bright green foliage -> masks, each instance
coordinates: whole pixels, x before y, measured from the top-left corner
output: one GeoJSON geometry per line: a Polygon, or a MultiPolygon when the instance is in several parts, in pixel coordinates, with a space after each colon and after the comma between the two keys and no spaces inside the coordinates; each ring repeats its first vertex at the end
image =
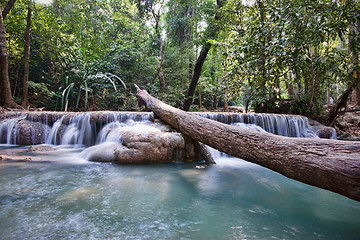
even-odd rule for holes
{"type": "Polygon", "coordinates": [[[335,87],[336,83],[347,85],[346,74],[349,70],[349,53],[345,44],[348,32],[348,27],[355,12],[359,17],[359,5],[349,1],[282,1],[272,0],[270,1],[254,1],[253,5],[243,7],[237,0],[228,4],[228,17],[231,21],[231,30],[227,38],[222,42],[227,55],[225,71],[228,75],[227,80],[232,92],[240,94],[245,93],[247,99],[252,101],[256,104],[261,104],[271,99],[295,97],[300,98],[307,95],[309,100],[308,105],[314,112],[318,112],[324,103],[327,86],[334,91],[330,94],[335,98],[335,87]],[[295,89],[293,93],[287,89],[295,89]],[[234,8],[239,10],[232,12],[234,8]]]}
{"type": "MultiPolygon", "coordinates": [[[[219,10],[215,0],[200,1],[196,0],[54,0],[49,6],[32,3],[33,15],[31,41],[29,96],[33,106],[54,110],[135,110],[137,105],[133,86],[134,82],[157,97],[175,106],[182,105],[200,49],[207,42],[213,44],[202,69],[202,73],[196,90],[194,103],[202,108],[212,109],[222,105],[226,102],[245,105],[249,103],[258,109],[265,106],[275,111],[277,106],[286,99],[292,99],[293,105],[287,111],[303,114],[318,114],[327,98],[327,90],[335,100],[351,81],[352,61],[348,46],[357,53],[360,41],[352,40],[349,45],[348,39],[357,39],[349,30],[360,17],[360,2],[353,0],[323,0],[319,1],[301,0],[238,1],[234,0],[223,1],[223,7],[219,10]],[[163,41],[163,60],[159,59],[160,47],[159,36],[156,31],[153,9],[161,14],[158,27],[163,41]],[[166,80],[166,91],[162,92],[157,74],[157,65],[162,61],[161,68],[166,80]]],[[[18,0],[5,20],[8,39],[11,83],[15,99],[21,99],[21,81],[23,73],[23,59],[24,39],[28,0],[18,0]]]]}

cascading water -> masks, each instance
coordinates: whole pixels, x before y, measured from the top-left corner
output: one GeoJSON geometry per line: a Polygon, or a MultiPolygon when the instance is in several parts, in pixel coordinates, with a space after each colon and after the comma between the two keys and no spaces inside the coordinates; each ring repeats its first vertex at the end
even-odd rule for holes
{"type": "MultiPolygon", "coordinates": [[[[199,115],[207,118],[228,124],[243,126],[245,126],[241,124],[254,125],[260,127],[267,132],[282,136],[293,137],[316,138],[318,137],[317,132],[317,128],[310,125],[308,118],[301,116],[291,115],[269,114],[255,114],[251,113],[247,114],[237,113],[199,113],[199,115]]],[[[332,137],[336,139],[336,133],[334,129],[332,137]]]]}
{"type": "Polygon", "coordinates": [[[0,143],[13,144],[17,143],[16,142],[17,131],[16,127],[18,122],[24,118],[25,117],[22,116],[18,117],[10,119],[6,119],[0,122],[0,143]]]}
{"type": "MultiPolygon", "coordinates": [[[[217,164],[206,167],[199,162],[136,165],[100,164],[78,159],[83,148],[77,145],[90,145],[116,141],[121,142],[120,129],[131,126],[138,127],[138,131],[142,131],[153,117],[151,113],[107,113],[58,114],[50,116],[20,115],[0,121],[0,131],[1,143],[16,144],[23,125],[32,122],[44,127],[43,142],[54,145],[73,144],[70,150],[63,148],[49,152],[27,153],[33,158],[33,162],[0,161],[0,239],[257,239],[357,239],[360,234],[360,203],[334,193],[304,184],[287,178],[270,170],[242,160],[224,155],[214,155],[217,164]]],[[[259,131],[271,131],[284,134],[304,136],[312,127],[295,118],[283,119],[279,117],[230,115],[219,114],[210,116],[217,120],[242,126],[247,126],[259,131]]],[[[0,146],[0,154],[17,154],[18,149],[23,154],[28,146],[0,146]]]]}
{"type": "MultiPolygon", "coordinates": [[[[21,138],[19,130],[22,129],[18,126],[23,124],[23,120],[40,124],[37,128],[42,128],[42,133],[37,136],[33,133],[28,144],[37,143],[43,143],[57,145],[76,145],[91,146],[106,141],[105,135],[112,135],[110,132],[116,128],[133,125],[142,121],[146,124],[150,124],[149,120],[153,118],[153,113],[105,112],[90,112],[91,113],[55,114],[51,113],[47,115],[38,116],[35,114],[29,113],[0,121],[0,143],[15,144],[20,144],[16,141],[21,138]],[[35,142],[33,138],[39,138],[35,142]]],[[[260,131],[261,129],[274,134],[291,137],[297,137],[316,138],[318,129],[310,125],[309,121],[306,117],[290,115],[266,114],[245,114],[223,113],[194,113],[210,119],[233,125],[250,127],[260,131]]],[[[334,131],[332,138],[336,138],[336,132],[334,131]]]]}
{"type": "Polygon", "coordinates": [[[36,142],[37,144],[42,143],[56,145],[77,145],[90,146],[105,141],[99,133],[103,133],[107,128],[107,131],[113,130],[115,126],[120,127],[133,125],[142,122],[148,124],[153,117],[152,113],[108,112],[98,112],[82,113],[62,114],[62,115],[50,113],[39,116],[30,112],[26,114],[22,114],[13,118],[3,119],[0,123],[0,143],[15,144],[19,144],[18,140],[25,137],[20,131],[20,126],[24,124],[22,120],[29,121],[26,123],[38,123],[37,127],[42,133],[37,136],[32,136],[27,145],[33,144],[33,138],[39,138],[36,142]]]}
{"type": "Polygon", "coordinates": [[[59,144],[57,140],[57,136],[59,129],[62,125],[63,119],[64,121],[64,116],[63,116],[54,123],[53,126],[50,131],[45,141],[45,144],[52,144],[56,145],[59,144]]]}

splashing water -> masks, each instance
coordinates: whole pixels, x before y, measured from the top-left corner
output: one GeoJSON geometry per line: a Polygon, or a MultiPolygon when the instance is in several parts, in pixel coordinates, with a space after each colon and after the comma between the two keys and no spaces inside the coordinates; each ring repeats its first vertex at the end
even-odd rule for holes
{"type": "MultiPolygon", "coordinates": [[[[62,115],[53,121],[45,143],[54,144],[55,151],[31,153],[34,162],[0,162],[0,239],[357,239],[360,234],[360,203],[337,194],[295,181],[267,169],[210,149],[217,164],[212,166],[206,166],[201,163],[175,163],[148,165],[123,165],[87,162],[80,154],[87,146],[107,142],[104,146],[115,141],[121,145],[121,138],[116,134],[123,127],[138,126],[139,132],[148,125],[155,126],[148,119],[134,118],[123,115],[109,114],[105,121],[96,122],[93,115],[80,114],[81,117],[68,118],[62,115]],[[75,148],[69,148],[60,144],[74,144],[75,148]]],[[[15,143],[7,139],[15,139],[17,118],[4,120],[0,124],[1,142],[6,143],[15,143]]],[[[14,155],[22,155],[25,147],[0,145],[0,155],[5,151],[9,151],[14,155]]],[[[262,131],[267,129],[237,121],[234,124],[262,131]]],[[[300,128],[307,125],[299,125],[299,130],[294,129],[287,132],[305,134],[300,128]]],[[[273,127],[273,131],[281,132],[279,127],[273,127]]],[[[262,120],[264,126],[272,121],[262,120]]]]}
{"type": "MultiPolygon", "coordinates": [[[[150,119],[154,117],[152,113],[133,113],[111,112],[90,112],[88,113],[77,113],[61,115],[57,115],[52,113],[43,118],[30,113],[24,114],[14,118],[0,121],[0,132],[1,134],[0,143],[17,144],[17,140],[21,137],[19,131],[22,119],[27,119],[33,122],[42,123],[44,135],[45,133],[44,143],[56,145],[83,145],[87,147],[104,142],[106,138],[113,138],[113,141],[120,141],[121,138],[115,138],[117,129],[127,126],[133,126],[139,124],[153,125],[150,119]]],[[[309,120],[305,117],[290,115],[266,114],[241,114],[219,113],[197,113],[200,115],[207,118],[229,124],[250,128],[259,131],[266,131],[274,134],[291,137],[299,137],[316,138],[318,129],[310,125],[309,120]]],[[[336,133],[334,129],[332,138],[336,138],[336,133]]]]}

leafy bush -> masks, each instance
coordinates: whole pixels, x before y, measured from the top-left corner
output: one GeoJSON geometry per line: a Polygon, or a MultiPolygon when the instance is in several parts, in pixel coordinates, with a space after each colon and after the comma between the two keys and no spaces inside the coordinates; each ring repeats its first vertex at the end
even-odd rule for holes
{"type": "Polygon", "coordinates": [[[300,96],[295,99],[270,99],[258,98],[253,101],[253,105],[255,112],[262,113],[269,113],[288,114],[292,114],[308,116],[312,116],[312,113],[311,108],[309,103],[310,101],[310,96],[308,95],[304,95],[300,96]]]}
{"type": "Polygon", "coordinates": [[[57,96],[55,92],[49,90],[48,86],[43,82],[39,83],[34,82],[32,81],[28,81],[29,94],[30,102],[31,102],[36,106],[41,106],[46,108],[44,109],[54,109],[55,101],[57,96]]]}

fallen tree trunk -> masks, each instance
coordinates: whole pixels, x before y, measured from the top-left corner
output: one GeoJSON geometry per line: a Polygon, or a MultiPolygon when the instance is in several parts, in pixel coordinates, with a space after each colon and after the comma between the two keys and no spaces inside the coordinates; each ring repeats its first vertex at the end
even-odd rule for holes
{"type": "Polygon", "coordinates": [[[152,110],[154,114],[184,134],[192,138],[230,155],[258,164],[296,180],[341,194],[355,200],[360,201],[360,142],[343,141],[322,139],[288,138],[267,133],[263,133],[240,127],[228,125],[201,117],[172,107],[149,95],[146,90],[141,90],[135,85],[137,89],[137,95],[140,104],[144,104],[148,109],[152,110]]]}

